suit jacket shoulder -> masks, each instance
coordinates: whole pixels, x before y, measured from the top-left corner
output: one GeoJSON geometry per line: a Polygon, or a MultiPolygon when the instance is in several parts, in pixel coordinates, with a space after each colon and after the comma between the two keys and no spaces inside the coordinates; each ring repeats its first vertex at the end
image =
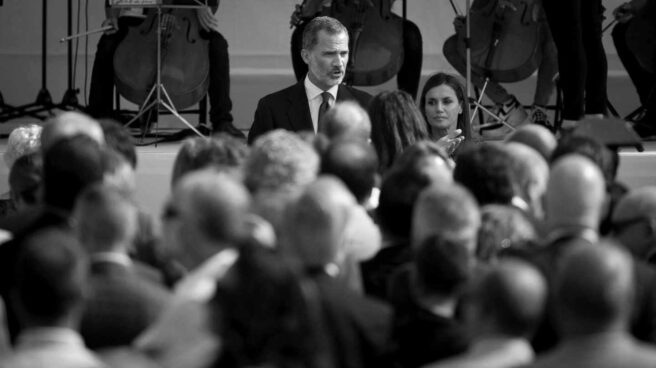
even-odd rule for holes
{"type": "MultiPolygon", "coordinates": [[[[259,100],[255,113],[254,119],[248,137],[248,143],[252,144],[257,137],[264,134],[269,131],[277,129],[285,129],[296,132],[314,130],[304,85],[303,80],[293,85],[265,96],[259,100]]],[[[372,96],[363,91],[344,85],[340,85],[338,90],[337,101],[342,101],[353,100],[359,103],[362,107],[366,109],[372,96]]]]}

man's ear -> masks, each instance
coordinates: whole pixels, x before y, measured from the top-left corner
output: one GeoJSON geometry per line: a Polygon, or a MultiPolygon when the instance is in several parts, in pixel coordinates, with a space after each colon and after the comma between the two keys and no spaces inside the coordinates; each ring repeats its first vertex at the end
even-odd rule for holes
{"type": "Polygon", "coordinates": [[[301,56],[303,60],[306,64],[309,64],[309,51],[307,49],[303,48],[301,51],[301,56]]]}

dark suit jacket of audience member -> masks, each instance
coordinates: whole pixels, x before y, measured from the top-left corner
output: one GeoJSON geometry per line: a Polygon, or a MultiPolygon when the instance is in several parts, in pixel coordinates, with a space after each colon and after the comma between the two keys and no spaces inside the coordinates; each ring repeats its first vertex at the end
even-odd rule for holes
{"type": "Polygon", "coordinates": [[[391,328],[392,310],[387,304],[365,297],[349,289],[340,281],[323,273],[316,272],[311,275],[317,286],[319,296],[325,324],[333,351],[333,356],[336,360],[336,367],[345,368],[369,368],[390,367],[386,354],[389,343],[391,328]]]}
{"type": "MultiPolygon", "coordinates": [[[[656,343],[656,270],[645,262],[634,258],[635,298],[630,325],[630,332],[637,339],[648,342],[656,343]]],[[[552,288],[555,271],[565,250],[576,243],[595,245],[589,241],[574,234],[570,234],[553,240],[549,243],[519,255],[536,265],[543,273],[551,289],[552,288]]],[[[552,349],[557,345],[559,338],[554,324],[555,322],[553,301],[551,294],[547,301],[547,310],[531,342],[535,350],[539,354],[552,349]]]]}
{"type": "Polygon", "coordinates": [[[412,267],[408,266],[397,271],[390,282],[389,296],[393,305],[395,313],[393,327],[393,339],[394,359],[398,367],[405,368],[416,368],[443,359],[464,353],[470,344],[470,339],[463,324],[454,318],[449,318],[437,315],[421,306],[412,294],[411,279],[412,267]]]}
{"type": "Polygon", "coordinates": [[[1,245],[0,246],[0,295],[5,300],[7,324],[10,339],[13,344],[20,330],[14,309],[8,299],[9,290],[12,288],[14,280],[14,266],[20,253],[22,243],[26,237],[40,230],[53,227],[69,231],[71,230],[69,221],[63,212],[43,206],[29,210],[29,215],[25,216],[24,221],[20,221],[7,228],[14,233],[13,239],[1,245]]]}
{"type": "Polygon", "coordinates": [[[408,240],[398,240],[392,244],[384,247],[372,258],[361,263],[361,270],[364,289],[366,294],[380,299],[390,301],[388,296],[391,277],[400,269],[413,262],[413,254],[408,240]]]}
{"type": "MultiPolygon", "coordinates": [[[[268,95],[260,99],[255,113],[254,120],[248,136],[248,142],[252,143],[257,137],[275,129],[284,129],[296,132],[305,131],[314,131],[306,92],[303,79],[299,83],[268,95]]],[[[367,93],[342,84],[338,87],[337,102],[353,100],[359,103],[365,110],[372,96],[367,93]]]]}
{"type": "Polygon", "coordinates": [[[153,323],[162,311],[170,297],[170,293],[162,286],[145,279],[137,266],[118,263],[110,261],[101,260],[92,262],[89,284],[90,293],[80,327],[80,331],[88,348],[95,349],[128,345],[147,327],[153,323]]]}

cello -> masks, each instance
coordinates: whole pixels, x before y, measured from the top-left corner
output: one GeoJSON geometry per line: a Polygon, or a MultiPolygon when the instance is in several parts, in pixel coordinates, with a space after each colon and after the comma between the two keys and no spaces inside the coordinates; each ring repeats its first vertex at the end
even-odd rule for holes
{"type": "MultiPolygon", "coordinates": [[[[472,69],[481,74],[497,82],[508,83],[516,82],[527,78],[537,70],[541,57],[541,50],[539,43],[541,30],[538,17],[542,14],[541,5],[538,0],[474,0],[470,12],[471,36],[470,42],[472,69]]],[[[449,38],[446,42],[456,42],[455,51],[460,57],[464,57],[466,50],[466,33],[462,30],[449,38]]],[[[450,51],[445,47],[445,54],[450,51]]]]}
{"type": "Polygon", "coordinates": [[[194,9],[185,8],[183,9],[167,9],[162,15],[162,23],[158,24],[158,14],[154,11],[149,12],[145,20],[138,26],[131,27],[123,41],[119,44],[114,55],[115,84],[119,93],[128,100],[139,105],[143,105],[156,82],[158,65],[161,65],[161,82],[167,94],[176,108],[185,108],[198,102],[207,92],[209,84],[209,42],[201,37],[199,23],[194,9]],[[157,31],[161,31],[160,43],[161,59],[158,63],[157,31]]]}
{"type": "Polygon", "coordinates": [[[340,21],[349,31],[349,44],[350,54],[345,79],[345,83],[350,85],[365,86],[379,85],[389,80],[397,74],[403,63],[403,20],[391,12],[391,0],[304,0],[302,4],[298,5],[295,13],[296,17],[292,16],[292,25],[299,25],[303,20],[307,20],[319,15],[330,16],[340,21]]]}

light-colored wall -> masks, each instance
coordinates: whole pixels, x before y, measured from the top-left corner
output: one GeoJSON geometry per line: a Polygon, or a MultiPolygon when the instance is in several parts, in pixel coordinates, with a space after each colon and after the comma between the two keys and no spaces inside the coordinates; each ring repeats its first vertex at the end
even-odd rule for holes
{"type": "MultiPolygon", "coordinates": [[[[289,25],[289,16],[294,6],[299,0],[222,0],[220,20],[222,32],[230,44],[232,74],[273,73],[291,74],[289,55],[289,40],[291,32],[289,25]]],[[[0,89],[8,103],[19,104],[33,101],[41,84],[40,67],[41,43],[41,0],[5,0],[0,9],[0,89]]],[[[444,40],[453,33],[452,29],[453,11],[447,0],[408,0],[408,18],[414,21],[422,31],[424,42],[424,74],[429,73],[437,69],[449,69],[441,54],[441,48],[444,40]]],[[[67,0],[48,0],[48,40],[47,44],[48,68],[47,86],[55,100],[60,100],[67,86],[66,71],[66,45],[57,41],[66,34],[67,0]]],[[[85,73],[90,74],[96,44],[99,36],[95,35],[79,41],[77,70],[75,87],[80,88],[83,98],[85,82],[85,73]]],[[[77,20],[77,3],[81,4],[79,23],[80,30],[98,28],[104,18],[103,0],[73,0],[75,16],[77,20]]],[[[609,35],[605,35],[605,42],[612,70],[622,68],[617,62],[609,35]]],[[[606,0],[607,14],[615,7],[620,4],[622,0],[606,0]]],[[[465,0],[454,0],[462,10],[465,6],[465,0]]],[[[400,0],[395,7],[400,8],[400,0]]]]}

